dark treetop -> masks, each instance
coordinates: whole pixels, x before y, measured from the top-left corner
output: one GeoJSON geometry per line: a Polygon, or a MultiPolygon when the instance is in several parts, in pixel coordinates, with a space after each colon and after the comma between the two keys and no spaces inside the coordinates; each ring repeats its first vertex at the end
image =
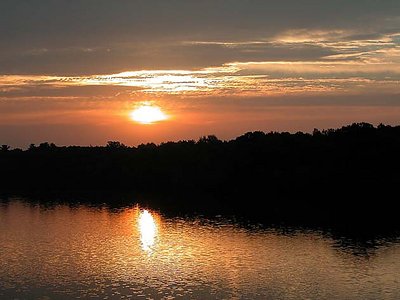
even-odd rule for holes
{"type": "Polygon", "coordinates": [[[217,207],[226,212],[240,212],[278,220],[311,220],[319,222],[332,222],[350,224],[369,224],[375,226],[384,224],[399,225],[396,208],[399,197],[400,177],[400,126],[393,127],[381,125],[376,127],[366,123],[359,123],[333,130],[314,130],[313,134],[278,132],[249,132],[231,141],[222,141],[213,136],[202,137],[197,141],[184,141],[156,144],[143,144],[136,147],[128,147],[118,142],[109,142],[105,147],[59,147],[53,144],[43,143],[38,146],[31,145],[28,150],[12,149],[5,145],[0,149],[0,190],[8,192],[45,191],[132,191],[161,196],[159,201],[162,205],[175,206],[188,209],[197,209],[201,207],[217,207]]]}

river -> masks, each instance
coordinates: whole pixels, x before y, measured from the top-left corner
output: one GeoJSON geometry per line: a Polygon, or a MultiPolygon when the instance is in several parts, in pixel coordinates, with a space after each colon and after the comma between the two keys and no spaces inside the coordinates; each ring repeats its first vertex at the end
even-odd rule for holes
{"type": "Polygon", "coordinates": [[[77,205],[73,206],[63,204],[45,205],[34,204],[16,198],[0,203],[0,299],[69,299],[73,298],[90,299],[400,299],[400,239],[395,237],[388,239],[384,237],[365,242],[362,246],[319,230],[286,229],[239,223],[231,219],[218,216],[212,218],[199,216],[183,217],[166,216],[164,212],[135,205],[112,209],[102,206],[77,205]]]}

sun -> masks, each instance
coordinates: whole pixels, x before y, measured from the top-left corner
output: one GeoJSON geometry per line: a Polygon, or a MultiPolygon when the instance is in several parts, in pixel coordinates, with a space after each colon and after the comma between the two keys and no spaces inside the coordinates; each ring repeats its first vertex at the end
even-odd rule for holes
{"type": "Polygon", "coordinates": [[[157,106],[149,104],[143,104],[134,110],[130,113],[130,117],[132,120],[142,124],[151,124],[168,119],[168,116],[157,106]]]}

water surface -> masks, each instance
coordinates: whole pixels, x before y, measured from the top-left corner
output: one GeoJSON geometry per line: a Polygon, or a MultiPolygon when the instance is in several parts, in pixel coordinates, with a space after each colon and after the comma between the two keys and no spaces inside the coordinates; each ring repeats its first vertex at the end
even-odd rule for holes
{"type": "Polygon", "coordinates": [[[383,239],[374,241],[372,246],[361,250],[352,244],[331,237],[319,231],[297,230],[286,233],[279,229],[244,226],[218,217],[211,219],[166,217],[162,212],[143,208],[137,205],[114,210],[102,207],[55,205],[48,207],[14,199],[0,205],[0,299],[69,299],[73,298],[94,299],[251,299],[400,299],[400,246],[398,238],[390,241],[383,239]]]}

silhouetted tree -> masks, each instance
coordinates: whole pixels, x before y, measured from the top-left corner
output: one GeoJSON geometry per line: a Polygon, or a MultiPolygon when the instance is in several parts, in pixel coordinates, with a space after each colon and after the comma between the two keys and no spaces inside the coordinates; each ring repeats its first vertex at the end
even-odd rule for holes
{"type": "Polygon", "coordinates": [[[138,147],[138,149],[143,150],[156,149],[157,147],[158,146],[154,143],[148,143],[146,144],[140,144],[138,147]]]}
{"type": "Polygon", "coordinates": [[[127,146],[122,143],[118,141],[108,141],[106,147],[110,149],[120,149],[127,148],[127,146]]]}
{"type": "Polygon", "coordinates": [[[47,150],[57,148],[57,147],[54,143],[44,142],[42,144],[41,142],[37,148],[39,150],[47,150]]]}
{"type": "Polygon", "coordinates": [[[207,135],[209,136],[204,136],[199,139],[198,142],[198,143],[213,144],[218,144],[222,142],[222,141],[218,139],[215,135],[207,135]]]}
{"type": "Polygon", "coordinates": [[[0,151],[5,152],[9,151],[10,147],[11,146],[6,145],[2,145],[0,149],[0,151]]]}
{"type": "Polygon", "coordinates": [[[312,135],[315,136],[321,136],[322,135],[321,131],[315,128],[314,129],[312,135]]]}

